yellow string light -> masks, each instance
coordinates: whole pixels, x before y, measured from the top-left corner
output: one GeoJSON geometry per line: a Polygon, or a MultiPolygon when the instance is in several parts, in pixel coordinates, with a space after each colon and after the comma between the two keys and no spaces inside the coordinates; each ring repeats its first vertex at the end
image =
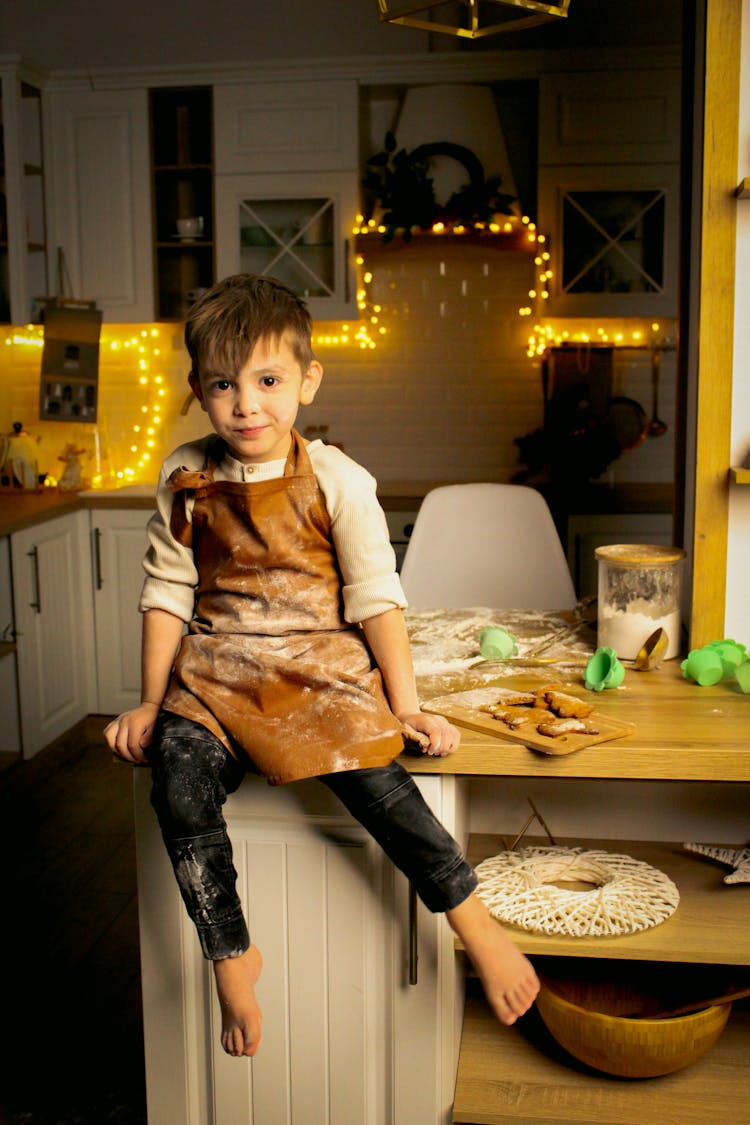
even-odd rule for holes
{"type": "Polygon", "coordinates": [[[156,448],[163,424],[162,403],[157,400],[167,398],[165,374],[158,368],[161,360],[160,329],[156,326],[142,328],[139,335],[126,338],[117,335],[117,328],[110,326],[102,339],[102,347],[116,354],[122,349],[132,349],[138,356],[136,367],[138,372],[137,384],[143,396],[137,412],[150,418],[149,423],[145,425],[134,422],[131,429],[131,443],[128,450],[132,456],[125,465],[114,473],[115,478],[121,483],[132,483],[137,481],[147,467],[151,457],[149,450],[156,448]]]}

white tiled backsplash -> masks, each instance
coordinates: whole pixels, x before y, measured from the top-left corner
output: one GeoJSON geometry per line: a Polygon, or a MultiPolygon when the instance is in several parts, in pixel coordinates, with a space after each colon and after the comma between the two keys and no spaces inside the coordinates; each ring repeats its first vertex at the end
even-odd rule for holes
{"type": "MultiPolygon", "coordinates": [[[[317,347],[326,374],[315,404],[300,411],[299,427],[327,427],[327,437],[364,465],[381,481],[508,480],[520,466],[514,439],[538,427],[542,420],[542,392],[539,361],[525,355],[530,322],[517,314],[533,281],[533,264],[528,253],[454,244],[423,244],[385,248],[377,244],[366,258],[374,276],[370,296],[382,307],[381,322],[387,329],[374,350],[360,350],[355,344],[317,347]]],[[[20,344],[0,348],[0,430],[7,431],[16,419],[40,436],[40,469],[60,475],[59,454],[68,440],[94,448],[93,426],[37,421],[41,350],[20,344]]],[[[107,325],[103,326],[100,371],[98,446],[110,471],[128,462],[133,425],[138,421],[138,352],[106,347],[107,325]]],[[[195,403],[184,417],[179,413],[187,393],[187,359],[178,325],[161,325],[158,364],[164,378],[164,426],[155,437],[150,476],[154,480],[162,456],[180,443],[206,432],[205,417],[195,403]]],[[[669,481],[672,476],[674,421],[674,353],[664,356],[659,408],[670,427],[664,437],[651,439],[613,464],[607,479],[622,481],[669,481]]],[[[647,353],[629,352],[615,358],[615,393],[631,395],[650,409],[650,367],[647,353]]]]}

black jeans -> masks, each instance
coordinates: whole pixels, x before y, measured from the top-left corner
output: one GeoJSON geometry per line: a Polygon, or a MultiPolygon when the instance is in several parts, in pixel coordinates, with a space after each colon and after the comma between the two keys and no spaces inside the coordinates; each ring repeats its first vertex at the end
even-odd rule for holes
{"type": "MultiPolygon", "coordinates": [[[[204,956],[212,960],[238,956],[249,946],[249,935],[236,888],[236,873],[222,808],[229,794],[237,790],[246,770],[206,728],[169,712],[161,712],[148,753],[152,774],[152,802],[187,911],[196,927],[204,956]]],[[[411,881],[422,901],[433,912],[444,912],[462,903],[477,886],[477,877],[454,840],[426,804],[411,775],[396,761],[387,766],[334,773],[319,777],[384,849],[388,857],[411,881]]]]}

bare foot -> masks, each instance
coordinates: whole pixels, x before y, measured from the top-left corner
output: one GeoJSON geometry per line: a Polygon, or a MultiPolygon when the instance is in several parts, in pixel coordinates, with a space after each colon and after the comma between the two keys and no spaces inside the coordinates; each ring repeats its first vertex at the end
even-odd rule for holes
{"type": "Polygon", "coordinates": [[[238,957],[214,961],[213,966],[222,1014],[222,1026],[221,1043],[227,1054],[236,1057],[255,1055],[260,1044],[262,1015],[255,996],[255,986],[262,968],[262,959],[259,950],[251,944],[248,949],[238,957]]]}
{"type": "Polygon", "coordinates": [[[504,1025],[511,1025],[531,1007],[539,991],[539,982],[533,966],[517,948],[498,922],[494,921],[477,895],[472,895],[457,907],[447,912],[446,917],[449,923],[461,940],[481,980],[487,999],[498,1018],[504,1025]]]}

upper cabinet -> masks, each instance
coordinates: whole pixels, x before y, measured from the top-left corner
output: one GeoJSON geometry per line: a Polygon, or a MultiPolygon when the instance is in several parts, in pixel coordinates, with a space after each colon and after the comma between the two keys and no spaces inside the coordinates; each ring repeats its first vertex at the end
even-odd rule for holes
{"type": "Polygon", "coordinates": [[[248,83],[217,86],[214,91],[216,132],[217,270],[219,277],[240,271],[267,273],[280,279],[306,299],[315,320],[338,319],[356,316],[354,265],[351,249],[351,234],[358,208],[358,89],[355,81],[316,82],[248,83]]]}
{"type": "Polygon", "coordinates": [[[358,165],[358,87],[354,80],[340,81],[262,82],[216,85],[214,92],[216,129],[216,170],[219,175],[250,172],[261,173],[337,170],[356,170],[358,165]]]}
{"type": "Polygon", "coordinates": [[[607,73],[551,74],[540,82],[539,225],[549,235],[554,267],[547,313],[553,316],[677,316],[677,295],[680,114],[678,70],[641,70],[607,73]]]}
{"type": "Polygon", "coordinates": [[[47,259],[47,231],[45,195],[44,142],[42,123],[42,80],[27,68],[14,64],[0,65],[0,252],[0,323],[23,324],[40,319],[40,299],[48,294],[47,259]]]}
{"type": "Polygon", "coordinates": [[[151,145],[153,208],[153,248],[155,315],[158,320],[183,319],[199,290],[211,285],[215,277],[214,244],[212,91],[210,87],[154,88],[150,93],[151,145]]]}
{"type": "Polygon", "coordinates": [[[50,90],[51,140],[55,174],[53,212],[55,243],[64,253],[64,295],[97,302],[107,322],[139,322],[152,320],[154,307],[152,274],[148,99],[147,89],[73,89],[50,90]]]}
{"type": "Polygon", "coordinates": [[[267,274],[280,280],[305,299],[315,321],[356,317],[355,291],[351,247],[351,231],[357,208],[356,177],[344,171],[300,174],[291,173],[259,175],[241,174],[217,178],[217,260],[220,277],[239,272],[267,274]]]}
{"type": "Polygon", "coordinates": [[[96,300],[107,321],[182,320],[197,294],[220,277],[241,270],[275,274],[306,298],[316,320],[356,316],[354,265],[348,244],[358,209],[358,93],[356,80],[312,82],[256,82],[121,89],[53,86],[50,93],[52,150],[54,158],[54,244],[62,248],[67,296],[96,300]]]}

